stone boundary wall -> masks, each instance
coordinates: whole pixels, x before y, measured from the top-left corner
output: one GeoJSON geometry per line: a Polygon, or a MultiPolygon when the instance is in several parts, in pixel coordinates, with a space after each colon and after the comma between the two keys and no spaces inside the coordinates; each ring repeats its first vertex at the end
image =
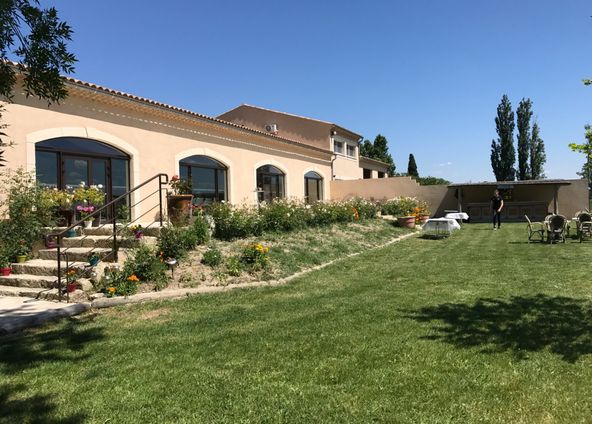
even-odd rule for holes
{"type": "Polygon", "coordinates": [[[431,216],[444,216],[444,210],[454,210],[458,209],[458,203],[456,198],[454,189],[450,189],[445,185],[440,185],[422,186],[410,177],[391,177],[380,179],[340,180],[330,181],[331,189],[331,196],[332,200],[346,200],[355,197],[359,197],[371,200],[380,200],[391,199],[395,197],[402,196],[416,197],[428,203],[431,216]]]}

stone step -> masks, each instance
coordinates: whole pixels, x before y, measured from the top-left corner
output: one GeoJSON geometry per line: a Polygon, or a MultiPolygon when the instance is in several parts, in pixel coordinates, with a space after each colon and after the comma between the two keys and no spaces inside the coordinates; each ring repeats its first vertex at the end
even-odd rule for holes
{"type": "MultiPolygon", "coordinates": [[[[4,296],[27,297],[39,299],[56,301],[59,300],[59,293],[57,289],[33,288],[26,288],[0,285],[0,296],[4,296]]],[[[88,300],[88,295],[81,290],[76,290],[69,295],[70,302],[79,302],[88,300]]],[[[65,292],[62,296],[63,301],[67,300],[67,295],[65,292]]]]}
{"type": "Polygon", "coordinates": [[[0,285],[24,288],[53,288],[57,286],[57,277],[49,276],[45,276],[25,274],[12,274],[9,276],[0,276],[0,285]]]}
{"type": "MultiPolygon", "coordinates": [[[[87,262],[88,256],[92,253],[96,253],[100,255],[101,260],[109,261],[113,259],[107,257],[112,250],[108,248],[90,247],[69,247],[67,248],[61,249],[62,260],[65,261],[66,255],[69,261],[82,262],[87,262]]],[[[40,260],[48,260],[57,261],[57,249],[42,249],[38,252],[40,260]]]]}
{"type": "MultiPolygon", "coordinates": [[[[108,236],[113,234],[113,224],[106,224],[101,226],[96,227],[92,227],[88,229],[82,229],[82,233],[85,235],[103,235],[108,236]]],[[[146,236],[159,237],[161,228],[158,223],[140,223],[144,229],[144,235],[146,236]]],[[[119,236],[123,230],[127,225],[120,224],[116,224],[117,230],[119,236]]],[[[167,226],[164,222],[162,226],[167,226]]],[[[135,223],[129,225],[134,225],[135,223]]]]}
{"type": "MultiPolygon", "coordinates": [[[[113,242],[112,236],[98,235],[87,235],[83,236],[70,238],[63,238],[62,243],[63,247],[85,247],[94,248],[98,247],[111,249],[113,242]]],[[[143,238],[139,239],[123,237],[117,237],[117,241],[121,247],[135,247],[140,243],[145,243],[151,245],[156,245],[157,241],[157,237],[145,236],[143,238]]]]}
{"type": "MultiPolygon", "coordinates": [[[[56,260],[33,259],[24,263],[15,263],[11,265],[13,270],[12,274],[25,274],[41,276],[57,276],[58,266],[56,260]]],[[[75,267],[83,267],[89,265],[86,261],[82,262],[70,262],[68,266],[75,267]]],[[[64,260],[62,269],[65,274],[66,264],[64,260]]]]}

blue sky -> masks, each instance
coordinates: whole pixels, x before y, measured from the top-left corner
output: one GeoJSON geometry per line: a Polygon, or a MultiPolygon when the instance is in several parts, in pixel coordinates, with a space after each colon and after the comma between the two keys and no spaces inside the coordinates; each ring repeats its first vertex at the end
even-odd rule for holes
{"type": "Polygon", "coordinates": [[[398,171],[406,172],[409,152],[415,156],[420,174],[444,177],[454,182],[493,180],[489,158],[491,139],[496,137],[494,119],[501,96],[507,93],[515,109],[522,96],[531,98],[547,151],[546,175],[551,178],[575,178],[584,157],[568,150],[567,143],[583,141],[584,125],[591,122],[592,87],[582,86],[581,79],[592,76],[592,56],[589,49],[592,32],[592,2],[580,0],[493,0],[369,1],[179,1],[103,0],[99,1],[41,0],[43,6],[54,5],[75,31],[71,48],[79,60],[75,74],[77,78],[215,116],[242,103],[247,103],[334,122],[372,139],[379,133],[387,137],[398,171]]]}

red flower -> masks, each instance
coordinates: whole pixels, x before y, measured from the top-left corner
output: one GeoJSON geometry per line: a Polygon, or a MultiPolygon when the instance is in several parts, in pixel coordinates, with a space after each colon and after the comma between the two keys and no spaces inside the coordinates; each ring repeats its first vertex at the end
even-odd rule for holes
{"type": "Polygon", "coordinates": [[[171,182],[174,182],[180,180],[180,177],[177,175],[173,175],[171,178],[171,182]]]}

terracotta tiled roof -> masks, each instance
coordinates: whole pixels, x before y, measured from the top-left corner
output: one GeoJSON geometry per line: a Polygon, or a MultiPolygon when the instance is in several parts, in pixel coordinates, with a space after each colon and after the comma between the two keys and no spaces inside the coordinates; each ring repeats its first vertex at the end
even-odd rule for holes
{"type": "MultiPolygon", "coordinates": [[[[143,97],[105,87],[100,85],[80,80],[72,77],[61,76],[66,82],[75,86],[81,87],[116,96],[121,97],[149,105],[155,107],[183,114],[195,118],[231,127],[277,140],[278,141],[297,146],[307,149],[325,153],[332,154],[330,150],[315,147],[293,140],[288,139],[269,133],[261,131],[248,127],[236,124],[195,112],[143,97]]],[[[19,73],[23,66],[13,61],[6,61],[13,65],[19,73]]]]}
{"type": "Polygon", "coordinates": [[[228,126],[252,133],[275,139],[279,141],[305,148],[325,153],[332,153],[328,150],[322,149],[299,142],[281,137],[276,135],[251,128],[246,126],[240,125],[202,114],[143,97],[116,90],[92,83],[84,81],[71,77],[63,76],[64,80],[73,85],[91,89],[116,96],[122,97],[156,107],[184,114],[196,118],[219,124],[224,126],[228,126]]]}

